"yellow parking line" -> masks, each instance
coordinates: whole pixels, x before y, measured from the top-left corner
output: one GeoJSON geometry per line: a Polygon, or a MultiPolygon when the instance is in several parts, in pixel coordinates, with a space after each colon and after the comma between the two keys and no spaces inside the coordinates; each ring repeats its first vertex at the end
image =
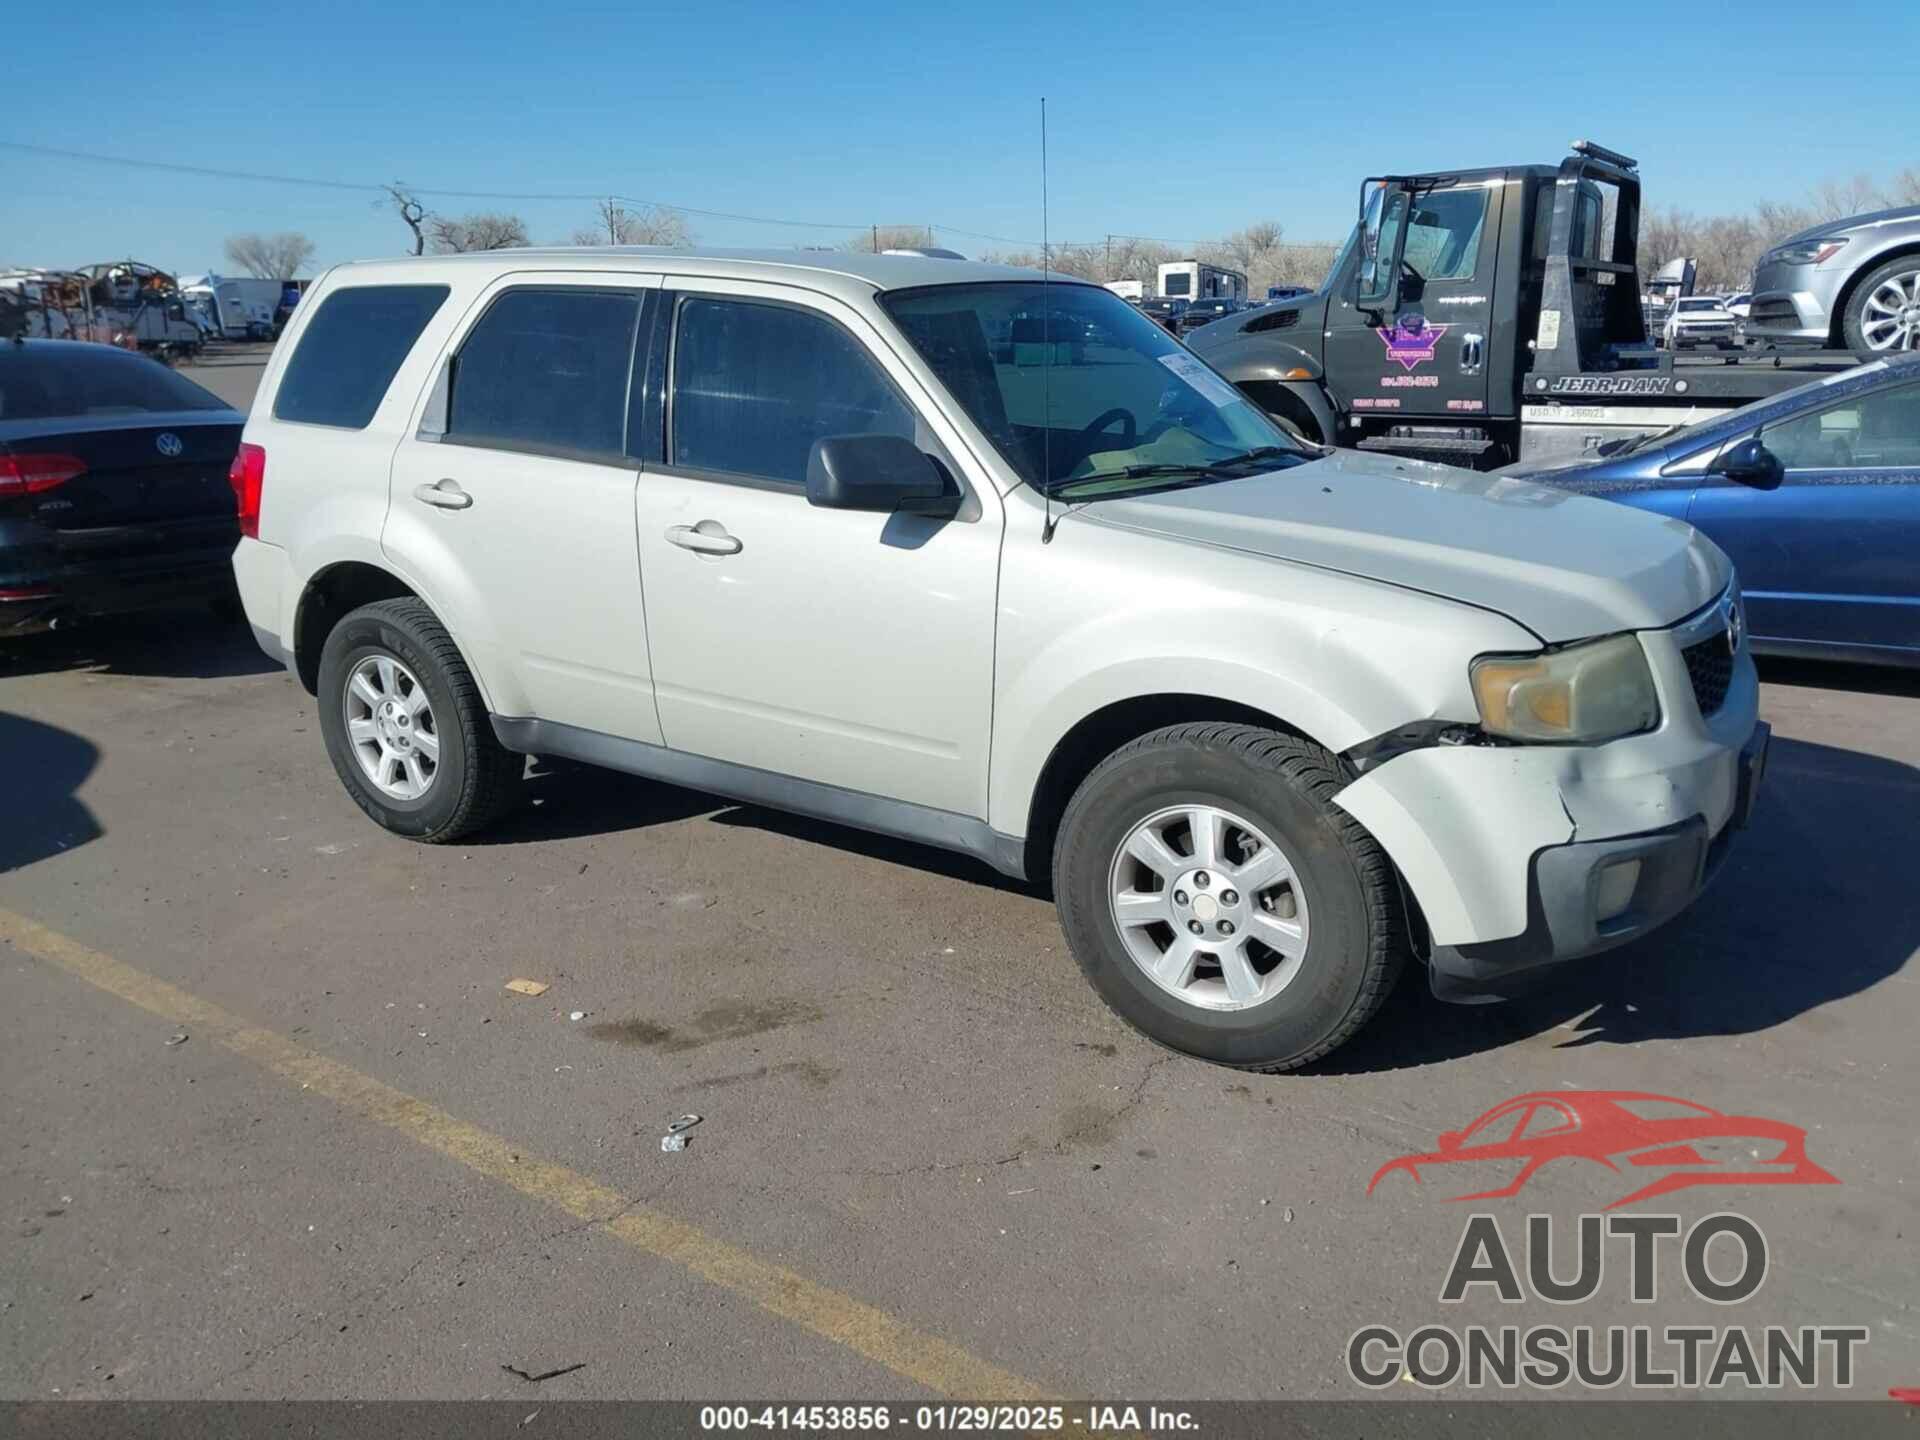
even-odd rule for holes
{"type": "Polygon", "coordinates": [[[519,1153],[508,1141],[414,1097],[15,913],[0,908],[0,936],[19,949],[108,993],[206,1038],[504,1185],[599,1227],[634,1248],[681,1266],[705,1280],[940,1394],[971,1399],[1031,1402],[1053,1398],[1033,1383],[879,1309],[707,1234],[695,1226],[643,1206],[578,1172],[519,1153]]]}

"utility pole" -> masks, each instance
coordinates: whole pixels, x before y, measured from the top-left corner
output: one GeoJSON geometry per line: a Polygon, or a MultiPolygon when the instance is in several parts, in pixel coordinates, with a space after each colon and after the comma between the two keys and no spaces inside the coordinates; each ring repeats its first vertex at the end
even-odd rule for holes
{"type": "Polygon", "coordinates": [[[1105,243],[1105,258],[1103,272],[1107,281],[1113,281],[1111,262],[1111,249],[1112,233],[1107,233],[1105,243]]]}
{"type": "Polygon", "coordinates": [[[876,254],[879,252],[877,223],[872,228],[872,252],[876,254]]]}

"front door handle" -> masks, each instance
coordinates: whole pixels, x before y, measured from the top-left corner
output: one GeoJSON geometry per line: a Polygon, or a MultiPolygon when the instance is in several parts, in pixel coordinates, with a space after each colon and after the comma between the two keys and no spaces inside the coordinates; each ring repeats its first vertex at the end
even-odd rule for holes
{"type": "Polygon", "coordinates": [[[668,540],[675,545],[701,554],[726,555],[738,553],[742,548],[742,542],[729,534],[716,521],[701,521],[700,525],[710,528],[703,529],[696,526],[680,525],[669,527],[665,533],[668,540]]]}
{"type": "Polygon", "coordinates": [[[446,478],[433,485],[422,484],[415,487],[413,494],[416,499],[431,506],[448,509],[465,509],[472,505],[473,497],[462,489],[454,479],[446,478]]]}

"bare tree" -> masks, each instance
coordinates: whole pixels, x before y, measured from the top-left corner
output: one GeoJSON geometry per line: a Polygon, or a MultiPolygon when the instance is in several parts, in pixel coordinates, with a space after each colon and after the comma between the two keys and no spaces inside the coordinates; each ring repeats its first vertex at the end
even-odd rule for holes
{"type": "Polygon", "coordinates": [[[1891,182],[1885,198],[1894,206],[1900,207],[1920,205],[1920,167],[1910,166],[1898,173],[1891,182]]]}
{"type": "Polygon", "coordinates": [[[571,242],[576,245],[645,245],[675,247],[689,245],[693,237],[684,215],[667,207],[647,206],[631,208],[610,197],[597,204],[595,223],[574,231],[571,242]]]}
{"type": "Polygon", "coordinates": [[[1813,201],[1819,221],[1837,220],[1876,209],[1881,205],[1881,195],[1868,176],[1860,174],[1843,181],[1832,179],[1823,182],[1814,192],[1813,201]]]}
{"type": "Polygon", "coordinates": [[[282,232],[271,235],[251,233],[229,236],[225,242],[225,254],[230,262],[257,278],[279,280],[293,279],[312,258],[316,247],[305,235],[294,232],[282,232]]]}
{"type": "Polygon", "coordinates": [[[1203,247],[1199,258],[1209,263],[1239,271],[1247,276],[1250,295],[1263,296],[1267,286],[1283,282],[1280,273],[1284,256],[1282,244],[1283,228],[1277,221],[1263,221],[1249,226],[1212,245],[1203,247]]]}
{"type": "Polygon", "coordinates": [[[402,182],[396,182],[385,187],[387,199],[377,202],[376,209],[390,204],[412,233],[413,239],[412,255],[418,256],[424,252],[426,241],[423,225],[427,215],[425,207],[402,182]]]}
{"type": "Polygon", "coordinates": [[[431,216],[429,220],[432,250],[441,254],[497,250],[528,245],[526,223],[516,215],[482,212],[459,217],[431,216]]]}

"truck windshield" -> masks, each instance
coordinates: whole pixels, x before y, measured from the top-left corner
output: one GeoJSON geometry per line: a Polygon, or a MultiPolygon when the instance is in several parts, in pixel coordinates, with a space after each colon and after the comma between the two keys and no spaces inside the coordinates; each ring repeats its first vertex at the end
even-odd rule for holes
{"type": "Polygon", "coordinates": [[[1082,498],[1214,480],[1247,473],[1246,465],[1275,468],[1311,457],[1232,387],[1143,314],[1103,289],[1080,284],[1015,281],[930,287],[885,294],[881,303],[962,409],[1024,480],[1040,489],[1082,498]]]}

